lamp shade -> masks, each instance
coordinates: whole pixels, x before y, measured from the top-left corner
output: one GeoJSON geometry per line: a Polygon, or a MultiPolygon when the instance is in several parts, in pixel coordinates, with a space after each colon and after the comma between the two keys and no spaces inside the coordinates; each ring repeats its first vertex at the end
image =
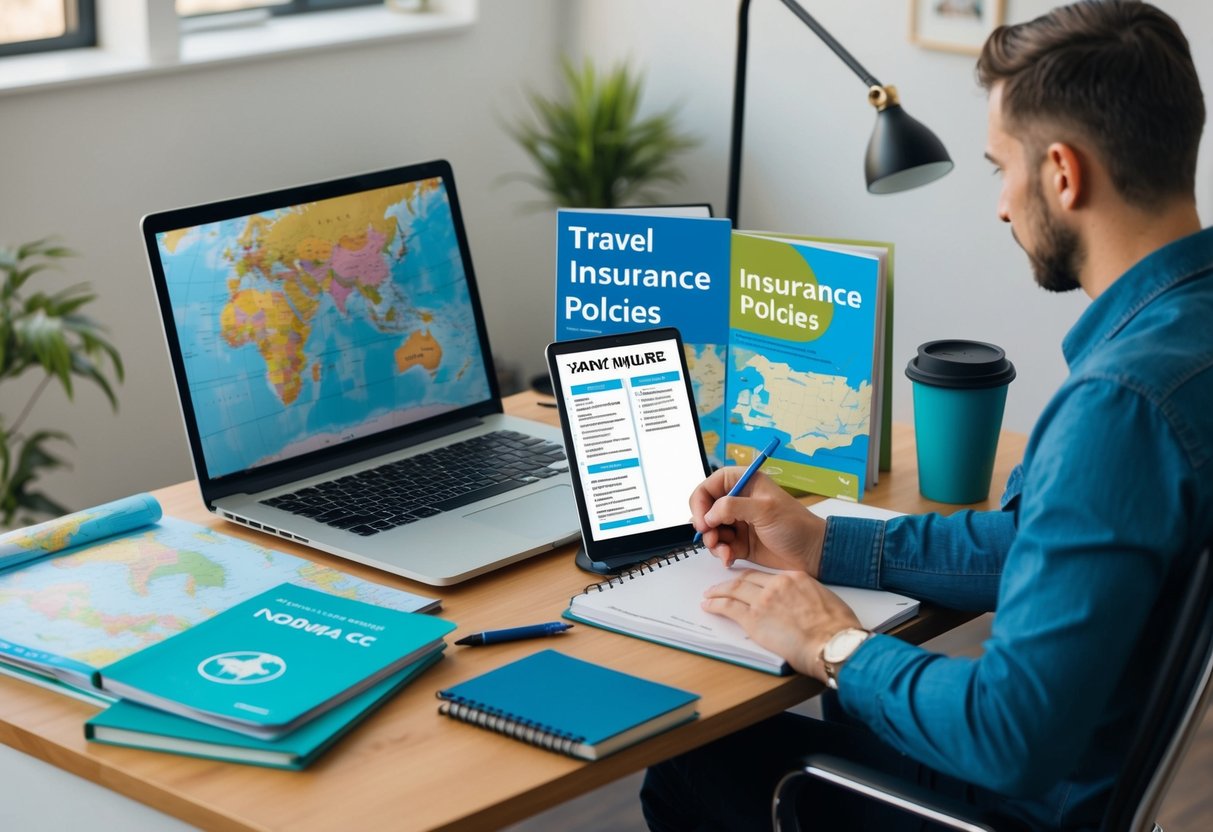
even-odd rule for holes
{"type": "Polygon", "coordinates": [[[932,131],[906,113],[899,104],[891,104],[878,111],[876,123],[867,148],[865,170],[868,192],[876,194],[887,194],[911,189],[938,179],[950,171],[954,164],[943,144],[932,131]]]}

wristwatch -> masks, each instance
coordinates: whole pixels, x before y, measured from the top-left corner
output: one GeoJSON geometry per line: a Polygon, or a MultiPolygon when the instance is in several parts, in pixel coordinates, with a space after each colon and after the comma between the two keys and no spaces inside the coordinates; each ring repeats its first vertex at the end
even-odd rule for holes
{"type": "Polygon", "coordinates": [[[828,640],[822,648],[820,658],[826,673],[826,683],[829,688],[837,690],[838,686],[837,677],[843,665],[855,652],[863,642],[874,634],[869,631],[856,628],[847,628],[837,633],[828,640]]]}

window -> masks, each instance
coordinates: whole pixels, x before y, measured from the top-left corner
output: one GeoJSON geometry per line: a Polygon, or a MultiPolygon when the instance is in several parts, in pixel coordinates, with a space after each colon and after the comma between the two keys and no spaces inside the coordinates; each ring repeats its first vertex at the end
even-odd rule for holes
{"type": "Polygon", "coordinates": [[[0,97],[32,88],[57,87],[100,78],[127,77],[332,48],[424,38],[471,29],[478,19],[478,0],[283,0],[278,3],[284,13],[271,14],[264,0],[0,0],[0,97]],[[398,11],[428,10],[427,14],[403,14],[398,11]]]}
{"type": "Polygon", "coordinates": [[[96,26],[93,0],[0,0],[0,56],[69,48],[92,46],[96,44],[96,26]]]}
{"type": "Polygon", "coordinates": [[[273,14],[292,14],[326,10],[344,7],[379,4],[384,0],[176,0],[176,7],[179,17],[194,17],[247,11],[253,9],[264,9],[273,14]]]}

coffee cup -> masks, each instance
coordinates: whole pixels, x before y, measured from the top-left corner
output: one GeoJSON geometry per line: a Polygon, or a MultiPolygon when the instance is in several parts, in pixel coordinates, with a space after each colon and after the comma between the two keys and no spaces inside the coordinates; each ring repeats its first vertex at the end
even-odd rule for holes
{"type": "Polygon", "coordinates": [[[1001,348],[989,343],[963,340],[937,340],[922,344],[905,369],[913,384],[913,403],[920,493],[926,498],[944,503],[963,504],[985,501],[988,497],[1008,386],[1017,373],[1001,348]]]}

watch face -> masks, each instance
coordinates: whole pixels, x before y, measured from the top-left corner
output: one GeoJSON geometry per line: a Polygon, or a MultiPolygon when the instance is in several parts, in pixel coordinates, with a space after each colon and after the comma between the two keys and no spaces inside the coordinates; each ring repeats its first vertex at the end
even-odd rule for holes
{"type": "Polygon", "coordinates": [[[823,651],[824,660],[831,663],[845,661],[870,634],[866,631],[852,628],[837,633],[828,641],[823,651]]]}

